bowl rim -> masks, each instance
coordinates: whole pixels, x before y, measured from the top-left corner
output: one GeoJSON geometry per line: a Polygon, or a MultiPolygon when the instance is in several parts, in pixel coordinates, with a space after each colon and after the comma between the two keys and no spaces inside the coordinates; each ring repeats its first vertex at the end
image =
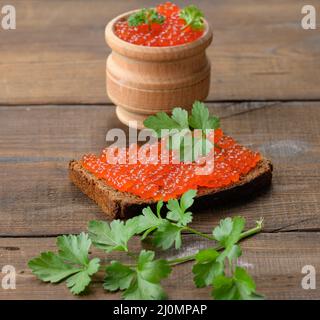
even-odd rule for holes
{"type": "Polygon", "coordinates": [[[116,45],[117,47],[124,48],[133,52],[139,52],[143,51],[145,54],[153,54],[151,53],[159,54],[169,54],[173,52],[177,53],[181,51],[182,52],[204,46],[205,48],[210,45],[213,35],[211,27],[207,20],[205,18],[204,21],[205,29],[203,34],[199,38],[194,41],[188,43],[171,46],[155,47],[157,46],[145,46],[131,43],[124,40],[117,36],[114,31],[115,24],[120,20],[126,18],[133,13],[138,11],[141,9],[136,9],[121,14],[112,19],[107,25],[105,31],[105,35],[106,41],[113,50],[113,45],[116,45]]]}

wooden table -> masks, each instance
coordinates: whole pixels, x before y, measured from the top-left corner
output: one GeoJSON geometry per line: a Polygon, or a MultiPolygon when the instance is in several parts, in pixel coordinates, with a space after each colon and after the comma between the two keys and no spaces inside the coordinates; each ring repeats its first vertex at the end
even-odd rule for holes
{"type": "MultiPolygon", "coordinates": [[[[146,6],[157,1],[59,0],[9,0],[17,8],[17,30],[7,31],[0,30],[0,269],[10,263],[17,269],[17,290],[0,290],[0,299],[74,299],[64,285],[43,284],[34,277],[26,265],[27,261],[41,251],[54,250],[56,235],[83,232],[89,220],[105,218],[100,209],[69,182],[67,175],[68,161],[88,152],[99,152],[105,145],[105,135],[108,129],[122,126],[117,119],[113,108],[105,93],[105,60],[109,51],[104,44],[104,25],[114,16],[129,9],[146,6]]],[[[243,242],[243,263],[248,264],[260,292],[270,299],[320,299],[320,289],[304,290],[301,286],[302,275],[301,270],[304,265],[312,265],[320,271],[320,125],[320,30],[303,30],[300,26],[302,1],[294,0],[241,0],[203,0],[196,2],[205,12],[214,29],[214,41],[208,53],[213,64],[211,91],[207,101],[214,113],[221,117],[224,130],[246,145],[259,150],[272,159],[274,166],[274,179],[271,189],[246,202],[215,207],[195,214],[193,226],[208,234],[222,217],[240,215],[247,219],[249,228],[260,216],[265,218],[265,227],[262,233],[243,242]]],[[[192,281],[191,264],[185,264],[176,268],[172,279],[163,283],[171,299],[207,299],[209,289],[195,289],[192,281]]],[[[90,295],[78,299],[112,299],[120,296],[105,293],[101,287],[102,275],[93,284],[90,295]]],[[[208,244],[187,234],[184,238],[184,251],[189,253],[208,244]]],[[[313,4],[320,10],[320,1],[312,0],[307,4],[313,4]]],[[[9,1],[0,0],[0,8],[9,1]]],[[[167,254],[173,257],[177,253],[173,250],[167,254]]]]}

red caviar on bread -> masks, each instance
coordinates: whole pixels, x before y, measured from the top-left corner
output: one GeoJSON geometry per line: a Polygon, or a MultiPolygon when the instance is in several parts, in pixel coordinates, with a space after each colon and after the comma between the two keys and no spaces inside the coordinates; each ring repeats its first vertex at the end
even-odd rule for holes
{"type": "MultiPolygon", "coordinates": [[[[206,162],[212,161],[214,165],[212,170],[204,174],[197,174],[196,170],[202,167],[204,162],[181,162],[177,163],[173,161],[174,156],[171,151],[166,151],[170,153],[169,163],[162,163],[161,158],[161,152],[158,153],[158,159],[151,159],[142,162],[138,159],[137,163],[133,164],[129,162],[129,148],[118,149],[118,152],[122,153],[126,162],[109,164],[107,160],[108,149],[104,150],[100,156],[90,155],[85,155],[82,160],[83,167],[111,187],[122,192],[129,192],[143,199],[150,199],[157,200],[162,199],[165,201],[172,198],[176,198],[180,196],[189,189],[198,189],[199,187],[218,188],[226,187],[235,183],[243,176],[256,166],[261,159],[261,155],[238,144],[231,137],[224,135],[221,129],[217,129],[215,135],[215,139],[216,147],[206,157],[206,162]]],[[[156,143],[153,146],[161,150],[161,143],[156,143]]]]}

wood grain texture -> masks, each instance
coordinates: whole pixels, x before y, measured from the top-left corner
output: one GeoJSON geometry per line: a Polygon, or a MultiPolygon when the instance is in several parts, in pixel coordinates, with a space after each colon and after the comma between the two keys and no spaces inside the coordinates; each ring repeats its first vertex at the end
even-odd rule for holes
{"type": "MultiPolygon", "coordinates": [[[[17,271],[17,290],[3,290],[0,285],[0,299],[118,299],[120,295],[106,294],[101,287],[103,274],[96,275],[89,296],[74,298],[63,284],[54,286],[37,281],[27,267],[27,260],[46,250],[55,250],[54,235],[83,232],[89,220],[106,218],[100,209],[68,181],[67,168],[70,159],[79,159],[84,153],[98,152],[106,145],[105,136],[110,128],[127,129],[117,119],[114,107],[100,104],[109,103],[105,90],[105,76],[106,58],[110,51],[105,44],[104,31],[106,24],[114,17],[128,10],[155,4],[158,0],[94,0],[9,0],[17,8],[17,30],[5,31],[0,28],[0,118],[0,267],[11,263],[17,271]]],[[[210,95],[208,99],[212,101],[245,100],[260,100],[264,102],[250,102],[210,103],[211,111],[221,117],[224,130],[243,144],[260,151],[274,162],[274,177],[272,187],[249,201],[225,204],[195,213],[193,227],[209,233],[222,217],[238,215],[245,216],[249,228],[261,217],[265,218],[265,232],[242,243],[244,254],[239,262],[247,267],[257,282],[258,290],[269,299],[320,299],[320,290],[302,290],[301,285],[301,268],[308,264],[320,269],[320,140],[320,102],[280,102],[276,100],[319,100],[320,66],[320,35],[318,30],[302,30],[301,25],[301,7],[306,3],[301,0],[271,0],[267,2],[252,0],[200,0],[196,2],[205,13],[214,30],[213,44],[207,51],[212,65],[210,95]]],[[[191,262],[177,267],[171,279],[163,282],[170,299],[208,299],[209,289],[195,289],[192,281],[191,262]]],[[[208,246],[208,242],[185,234],[182,256],[208,246]]],[[[176,257],[177,251],[171,250],[165,256],[176,257]]],[[[311,0],[307,4],[320,5],[319,0],[311,0]]],[[[135,241],[132,249],[140,249],[140,245],[135,241]]],[[[0,0],[0,8],[8,2],[0,0]]],[[[186,1],[175,0],[180,5],[186,1]]]]}
{"type": "MultiPolygon", "coordinates": [[[[99,152],[106,145],[105,138],[108,129],[122,127],[115,115],[114,109],[103,106],[44,106],[24,107],[0,107],[0,236],[33,236],[77,233],[84,230],[88,221],[94,219],[105,219],[105,216],[97,206],[69,182],[67,170],[69,160],[78,159],[86,152],[99,152]]],[[[243,215],[251,226],[259,217],[265,217],[265,231],[320,230],[320,189],[319,185],[320,171],[319,163],[320,151],[319,136],[320,102],[260,103],[222,103],[210,104],[212,112],[221,117],[223,129],[243,144],[259,150],[274,163],[273,186],[258,197],[244,202],[226,204],[195,214],[193,225],[203,231],[208,232],[224,216],[243,215]]]]}
{"type": "MultiPolygon", "coordinates": [[[[108,102],[105,90],[105,60],[110,51],[106,46],[104,40],[104,29],[107,22],[120,13],[143,6],[149,6],[158,2],[146,0],[125,1],[99,0],[94,1],[80,0],[27,0],[11,0],[10,4],[15,5],[17,12],[17,29],[9,31],[0,30],[0,104],[95,104],[108,102]]],[[[302,30],[301,25],[301,7],[306,3],[300,0],[271,0],[267,2],[252,0],[200,0],[196,3],[205,11],[208,21],[212,24],[214,32],[214,41],[207,53],[212,63],[211,84],[209,100],[308,100],[319,99],[320,95],[319,89],[320,75],[319,45],[320,37],[318,30],[302,30]]],[[[310,0],[308,4],[319,5],[319,0],[310,0]]],[[[0,0],[0,7],[8,2],[0,0]]],[[[184,1],[175,1],[181,5],[184,1]]]]}
{"type": "MultiPolygon", "coordinates": [[[[304,290],[301,286],[302,275],[301,270],[304,265],[313,265],[318,271],[320,267],[320,233],[294,233],[262,234],[242,242],[243,255],[238,263],[247,268],[257,283],[257,291],[262,294],[268,299],[320,299],[320,290],[304,290]]],[[[42,283],[33,276],[27,266],[27,261],[41,252],[49,250],[56,251],[55,240],[51,238],[30,239],[25,237],[16,239],[0,239],[0,265],[11,264],[17,269],[16,290],[4,290],[0,288],[0,299],[50,299],[100,299],[119,299],[120,293],[113,294],[107,293],[102,289],[103,273],[100,273],[94,277],[94,281],[90,288],[89,294],[81,297],[72,296],[64,284],[54,285],[42,283]]],[[[192,266],[192,262],[175,267],[170,279],[164,280],[163,285],[168,294],[169,299],[210,299],[210,288],[196,289],[193,283],[192,266]]],[[[183,255],[192,254],[197,250],[209,247],[211,243],[186,234],[183,238],[183,255]]],[[[167,253],[160,253],[161,257],[176,258],[176,250],[171,250],[167,253]]],[[[128,260],[123,254],[111,253],[108,257],[116,259],[128,260]]],[[[103,253],[92,250],[94,255],[102,258],[107,257],[103,253]]],[[[132,245],[132,250],[139,250],[140,246],[136,240],[132,245]]]]}

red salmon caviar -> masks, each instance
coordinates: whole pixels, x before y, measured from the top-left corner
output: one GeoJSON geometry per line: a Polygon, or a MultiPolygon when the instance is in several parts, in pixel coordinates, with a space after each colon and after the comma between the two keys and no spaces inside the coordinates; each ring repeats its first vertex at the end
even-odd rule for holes
{"type": "Polygon", "coordinates": [[[193,30],[189,27],[185,28],[186,22],[179,17],[180,9],[178,6],[169,2],[157,6],[156,11],[166,18],[162,24],[157,23],[153,23],[149,26],[148,24],[142,24],[138,26],[129,26],[127,20],[119,20],[115,25],[115,32],[118,37],[127,42],[138,45],[156,47],[175,46],[192,42],[199,38],[203,35],[203,30],[193,30]]]}
{"type": "Polygon", "coordinates": [[[104,180],[105,183],[117,190],[134,194],[143,199],[166,200],[178,197],[188,190],[202,187],[219,188],[228,186],[238,181],[240,177],[247,174],[250,170],[254,168],[261,159],[260,154],[252,151],[238,144],[231,138],[224,135],[220,129],[216,130],[214,140],[217,146],[205,157],[207,167],[210,162],[214,163],[214,167],[205,174],[199,175],[197,170],[203,167],[203,163],[199,161],[191,163],[179,163],[173,162],[173,156],[171,150],[169,153],[169,163],[161,163],[161,143],[147,146],[151,148],[157,147],[158,157],[150,159],[143,163],[138,159],[137,163],[129,163],[128,149],[119,149],[118,152],[128,157],[122,159],[120,163],[108,163],[108,149],[105,149],[100,156],[91,155],[85,155],[82,160],[83,166],[97,177],[104,180]]]}

